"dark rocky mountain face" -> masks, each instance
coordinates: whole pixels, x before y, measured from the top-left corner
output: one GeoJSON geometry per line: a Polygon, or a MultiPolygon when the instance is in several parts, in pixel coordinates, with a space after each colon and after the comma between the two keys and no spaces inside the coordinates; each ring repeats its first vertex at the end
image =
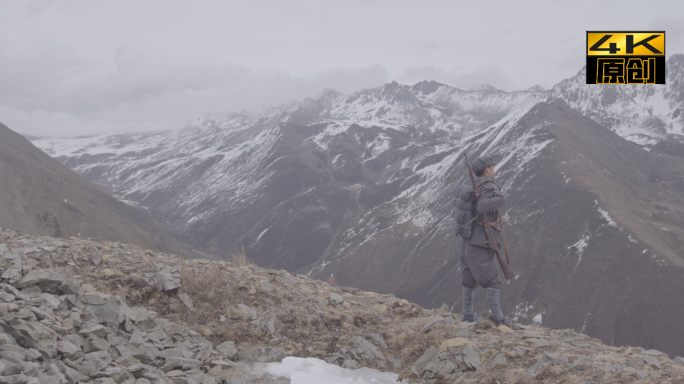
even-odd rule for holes
{"type": "MultiPolygon", "coordinates": [[[[435,308],[445,301],[460,311],[460,280],[451,219],[454,187],[468,182],[462,156],[494,155],[500,159],[496,177],[511,196],[505,212],[513,268],[519,277],[503,287],[504,310],[519,321],[540,320],[545,326],[573,328],[616,345],[632,344],[682,355],[684,337],[673,333],[681,310],[676,303],[684,292],[682,281],[684,221],[683,168],[681,159],[657,148],[679,136],[683,125],[671,118],[666,137],[641,120],[608,124],[595,116],[622,117],[609,105],[601,110],[602,89],[584,90],[576,76],[547,91],[537,89],[525,92],[463,91],[430,81],[406,87],[395,83],[345,96],[331,91],[294,105],[217,119],[199,119],[177,132],[70,139],[41,139],[36,145],[95,182],[106,186],[122,199],[145,206],[180,239],[209,252],[226,256],[235,246],[245,246],[249,257],[259,265],[306,273],[326,280],[332,272],[340,283],[381,292],[391,292],[435,308]],[[649,144],[636,144],[636,136],[624,134],[626,127],[650,135],[649,144]]],[[[682,88],[671,83],[666,87],[653,87],[653,95],[668,95],[669,117],[680,107],[675,96],[682,88]]],[[[671,64],[670,77],[680,79],[682,70],[671,64]]]]}
{"type": "Polygon", "coordinates": [[[25,138],[0,123],[0,226],[35,235],[46,235],[58,237],[99,237],[110,240],[123,241],[153,250],[163,250],[180,254],[188,253],[188,248],[172,237],[141,210],[122,203],[101,188],[44,153],[25,138]]]}
{"type": "MultiPolygon", "coordinates": [[[[579,330],[615,345],[655,345],[674,354],[681,353],[682,340],[671,331],[676,329],[681,306],[676,304],[684,292],[682,277],[682,223],[673,224],[682,214],[684,164],[679,159],[650,153],[618,136],[560,102],[538,104],[508,134],[512,139],[535,127],[535,136],[553,139],[522,172],[514,174],[504,167],[499,181],[512,193],[506,214],[508,224],[507,234],[512,257],[512,267],[519,276],[501,289],[507,313],[528,318],[540,314],[544,324],[579,330]],[[660,323],[658,332],[648,324],[660,323]],[[656,212],[668,212],[658,219],[656,212]],[[666,215],[670,218],[667,223],[661,218],[666,215]]],[[[460,292],[460,273],[457,260],[452,259],[424,284],[404,296],[411,298],[429,298],[427,304],[433,306],[452,301],[460,292]]],[[[486,310],[483,299],[481,309],[486,310]]]]}

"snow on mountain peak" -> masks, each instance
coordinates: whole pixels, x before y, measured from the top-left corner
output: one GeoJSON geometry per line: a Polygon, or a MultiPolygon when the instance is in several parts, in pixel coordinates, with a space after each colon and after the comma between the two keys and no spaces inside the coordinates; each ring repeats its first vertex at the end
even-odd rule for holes
{"type": "Polygon", "coordinates": [[[684,140],[684,92],[681,79],[684,74],[684,55],[677,54],[670,57],[667,62],[667,84],[663,85],[648,84],[640,85],[586,85],[586,66],[575,76],[564,80],[552,88],[552,94],[564,100],[573,108],[611,129],[622,137],[641,145],[653,145],[669,139],[684,140]]]}

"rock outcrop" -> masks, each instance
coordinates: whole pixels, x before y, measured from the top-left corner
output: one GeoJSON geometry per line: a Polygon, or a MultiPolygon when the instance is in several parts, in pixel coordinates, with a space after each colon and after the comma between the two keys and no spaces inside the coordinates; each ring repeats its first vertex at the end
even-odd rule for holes
{"type": "Polygon", "coordinates": [[[522,331],[496,326],[487,321],[464,323],[446,307],[428,311],[403,299],[344,287],[332,287],[302,275],[221,261],[191,260],[123,244],[93,240],[48,238],[0,230],[0,383],[197,384],[289,383],[289,379],[261,373],[260,364],[279,361],[288,356],[315,357],[348,369],[367,367],[399,373],[404,383],[533,382],[563,383],[600,382],[646,383],[684,383],[684,359],[636,347],[610,347],[593,338],[567,330],[558,330],[518,324],[522,331]]]}
{"type": "MultiPolygon", "coordinates": [[[[52,240],[53,247],[43,245],[39,248],[3,248],[2,264],[11,267],[3,270],[4,282],[0,286],[0,383],[55,384],[65,383],[132,384],[163,383],[183,384],[187,383],[210,384],[223,382],[236,383],[257,383],[286,382],[265,376],[257,377],[249,365],[250,358],[255,361],[268,362],[283,358],[276,354],[243,354],[238,362],[238,352],[232,340],[215,347],[203,335],[185,326],[161,318],[157,312],[139,306],[129,307],[121,296],[99,292],[71,269],[56,269],[51,266],[53,258],[45,255],[60,254],[56,250],[68,246],[60,241],[52,240]],[[16,260],[21,260],[22,269],[16,269],[16,260]],[[21,256],[13,254],[8,250],[16,250],[21,256]]],[[[162,280],[159,288],[163,290],[169,286],[162,280]]],[[[25,239],[29,236],[18,236],[25,239]]]]}

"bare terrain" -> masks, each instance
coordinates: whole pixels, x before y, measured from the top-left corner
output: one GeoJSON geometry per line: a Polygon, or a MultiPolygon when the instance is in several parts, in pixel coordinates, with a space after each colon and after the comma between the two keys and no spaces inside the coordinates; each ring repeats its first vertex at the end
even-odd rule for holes
{"type": "Polygon", "coordinates": [[[232,261],[189,260],[120,243],[90,239],[40,237],[0,230],[0,300],[0,367],[3,383],[57,383],[68,382],[129,384],[138,383],[200,383],[209,384],[286,383],[290,380],[256,373],[257,365],[291,356],[319,358],[352,370],[363,366],[398,373],[405,383],[666,383],[684,383],[684,358],[671,359],[663,352],[631,346],[611,347],[596,339],[573,331],[519,324],[522,330],[495,327],[491,322],[463,323],[445,307],[432,311],[393,296],[334,286],[302,275],[293,276],[287,272],[256,267],[238,251],[232,261]]]}

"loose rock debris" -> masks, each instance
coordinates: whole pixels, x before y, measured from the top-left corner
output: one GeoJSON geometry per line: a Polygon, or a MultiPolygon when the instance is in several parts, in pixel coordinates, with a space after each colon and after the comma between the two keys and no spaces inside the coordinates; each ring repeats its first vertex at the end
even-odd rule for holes
{"type": "Polygon", "coordinates": [[[286,356],[315,357],[348,369],[367,367],[400,374],[400,379],[410,383],[538,382],[559,383],[680,383],[684,382],[684,359],[636,347],[610,347],[595,339],[572,331],[521,325],[522,331],[476,323],[460,323],[460,317],[445,310],[428,310],[390,295],[383,295],[346,287],[333,287],[302,275],[221,261],[185,260],[177,256],[147,251],[133,246],[96,239],[56,239],[0,230],[0,383],[112,383],[123,384],[170,383],[286,383],[290,380],[254,372],[254,364],[282,361],[286,356]]]}

